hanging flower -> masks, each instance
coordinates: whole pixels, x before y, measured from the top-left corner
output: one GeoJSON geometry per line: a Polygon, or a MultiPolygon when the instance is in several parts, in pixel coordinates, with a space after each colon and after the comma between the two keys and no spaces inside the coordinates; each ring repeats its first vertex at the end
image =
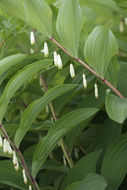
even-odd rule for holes
{"type": "Polygon", "coordinates": [[[57,59],[58,69],[62,69],[63,68],[62,64],[62,60],[60,55],[58,53],[57,59]]]}
{"type": "Polygon", "coordinates": [[[1,134],[0,136],[0,148],[4,147],[3,146],[3,140],[1,134]]]}
{"type": "Polygon", "coordinates": [[[14,153],[13,152],[11,147],[9,141],[7,141],[7,152],[10,154],[14,153]]]}
{"type": "Polygon", "coordinates": [[[73,65],[74,64],[70,64],[70,74],[73,79],[75,76],[75,71],[73,65]]]}
{"type": "Polygon", "coordinates": [[[98,98],[99,94],[98,96],[98,87],[96,83],[95,82],[94,88],[95,86],[95,98],[98,98]]]}
{"type": "Polygon", "coordinates": [[[19,163],[17,161],[17,163],[14,167],[17,172],[19,169],[19,163]]]}
{"type": "Polygon", "coordinates": [[[18,161],[15,151],[13,151],[13,163],[15,166],[18,162],[18,161]]]}
{"type": "Polygon", "coordinates": [[[24,183],[27,184],[27,179],[25,171],[25,169],[23,169],[22,172],[24,183]]]}
{"type": "Polygon", "coordinates": [[[85,74],[83,74],[83,85],[86,90],[87,88],[87,82],[85,74]]]}
{"type": "Polygon", "coordinates": [[[33,45],[35,44],[35,38],[33,30],[30,34],[30,44],[33,45]]]}
{"type": "Polygon", "coordinates": [[[127,17],[125,18],[124,19],[125,25],[127,25],[127,17]]]}
{"type": "Polygon", "coordinates": [[[47,57],[48,57],[49,53],[47,42],[45,42],[44,45],[44,50],[43,48],[40,52],[44,53],[44,56],[47,57]]]}
{"type": "Polygon", "coordinates": [[[3,148],[3,152],[6,153],[8,152],[7,140],[5,139],[4,138],[3,148]]]}
{"type": "Polygon", "coordinates": [[[18,159],[16,155],[15,151],[13,151],[13,162],[15,170],[18,171],[19,170],[19,166],[18,159]]]}
{"type": "Polygon", "coordinates": [[[30,184],[29,186],[29,190],[32,190],[32,186],[30,184]]]}
{"type": "Polygon", "coordinates": [[[124,31],[124,25],[122,19],[119,24],[119,29],[120,33],[123,33],[124,31]]]}
{"type": "Polygon", "coordinates": [[[57,66],[58,66],[58,56],[56,50],[54,53],[54,65],[57,66]]]}

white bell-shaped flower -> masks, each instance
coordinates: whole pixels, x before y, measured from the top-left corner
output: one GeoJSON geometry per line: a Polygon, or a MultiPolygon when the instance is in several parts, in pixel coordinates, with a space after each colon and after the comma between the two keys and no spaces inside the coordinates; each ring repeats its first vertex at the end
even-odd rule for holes
{"type": "Polygon", "coordinates": [[[3,140],[1,134],[0,136],[0,148],[4,147],[3,146],[3,140]]]}
{"type": "Polygon", "coordinates": [[[95,84],[94,86],[95,90],[95,98],[98,98],[99,94],[98,96],[98,87],[96,83],[95,84]]]}
{"type": "Polygon", "coordinates": [[[13,151],[13,164],[16,165],[17,165],[18,161],[15,151],[13,151]]]}
{"type": "Polygon", "coordinates": [[[127,25],[127,17],[124,18],[125,25],[127,25]]]}
{"type": "Polygon", "coordinates": [[[32,186],[30,184],[29,186],[29,190],[32,190],[32,186]]]}
{"type": "Polygon", "coordinates": [[[24,183],[27,184],[27,179],[26,174],[24,169],[23,168],[22,172],[24,183]]]}
{"type": "Polygon", "coordinates": [[[49,54],[48,45],[46,41],[44,44],[44,49],[43,50],[45,58],[46,56],[47,58],[49,54]]]}
{"type": "Polygon", "coordinates": [[[74,64],[70,64],[70,74],[73,79],[75,76],[75,71],[73,65],[74,64]]]}
{"type": "Polygon", "coordinates": [[[9,141],[7,141],[7,152],[10,154],[14,153],[13,152],[11,147],[9,141]]]}
{"type": "Polygon", "coordinates": [[[17,172],[19,169],[19,163],[17,161],[17,163],[14,167],[17,172]]]}
{"type": "Polygon", "coordinates": [[[58,56],[56,50],[54,53],[54,65],[57,66],[58,66],[58,56]]]}
{"type": "Polygon", "coordinates": [[[123,33],[124,31],[124,24],[122,20],[121,20],[119,24],[119,29],[120,33],[123,33]]]}
{"type": "Polygon", "coordinates": [[[35,38],[33,30],[30,34],[30,44],[33,45],[35,44],[35,38]]]}
{"type": "Polygon", "coordinates": [[[7,141],[8,140],[4,139],[3,148],[3,152],[6,153],[8,152],[8,148],[7,141]]]}
{"type": "Polygon", "coordinates": [[[33,54],[34,52],[34,51],[31,47],[30,49],[30,54],[33,54]]]}
{"type": "Polygon", "coordinates": [[[87,88],[87,82],[85,74],[83,74],[83,85],[86,90],[87,88]]]}
{"type": "Polygon", "coordinates": [[[58,69],[62,69],[63,68],[62,64],[62,60],[60,55],[58,53],[57,60],[58,69]]]}

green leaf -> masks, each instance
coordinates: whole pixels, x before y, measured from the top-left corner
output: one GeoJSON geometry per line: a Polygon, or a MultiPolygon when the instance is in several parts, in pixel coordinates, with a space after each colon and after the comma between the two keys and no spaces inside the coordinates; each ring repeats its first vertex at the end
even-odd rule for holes
{"type": "Polygon", "coordinates": [[[107,190],[114,190],[118,189],[124,178],[127,172],[127,166],[126,162],[127,154],[127,135],[125,134],[123,135],[122,135],[113,142],[109,147],[104,157],[104,160],[103,160],[101,172],[103,176],[107,179],[108,183],[108,187],[107,190]]]}
{"type": "Polygon", "coordinates": [[[100,0],[89,0],[91,1],[87,0],[80,0],[80,2],[86,6],[90,7],[91,8],[96,12],[98,13],[96,14],[100,14],[106,18],[104,19],[108,18],[109,19],[114,18],[114,14],[116,17],[116,14],[114,13],[118,12],[119,14],[120,10],[120,9],[115,1],[111,0],[102,0],[104,1],[100,0]]]}
{"type": "Polygon", "coordinates": [[[50,129],[47,135],[40,141],[35,150],[33,158],[32,172],[35,177],[37,173],[49,154],[53,149],[61,137],[62,137],[74,127],[80,123],[86,120],[95,114],[98,110],[99,109],[85,108],[81,109],[79,109],[65,115],[56,122],[50,129]]]}
{"type": "Polygon", "coordinates": [[[65,190],[105,190],[106,186],[107,186],[107,182],[106,182],[105,178],[100,175],[96,174],[93,173],[93,174],[86,175],[88,176],[83,180],[79,182],[76,182],[67,187],[65,190]]]}
{"type": "Polygon", "coordinates": [[[120,68],[119,63],[116,57],[113,57],[110,62],[107,69],[106,76],[105,78],[110,82],[114,85],[112,86],[115,86],[116,88],[117,83],[118,73],[120,68]]]}
{"type": "Polygon", "coordinates": [[[23,62],[24,62],[24,61],[27,57],[27,55],[23,54],[16,54],[14,55],[13,55],[6,57],[1,60],[0,61],[0,75],[1,75],[13,66],[17,65],[15,64],[19,64],[23,62]]]}
{"type": "Polygon", "coordinates": [[[78,161],[74,167],[70,171],[66,176],[64,179],[64,180],[61,186],[61,190],[65,189],[67,186],[77,181],[83,180],[86,176],[87,174],[96,172],[96,166],[98,158],[100,155],[101,151],[99,150],[100,151],[96,151],[88,154],[78,161]]]}
{"type": "Polygon", "coordinates": [[[64,46],[69,52],[72,56],[77,57],[78,55],[79,39],[82,26],[82,14],[81,9],[79,5],[78,0],[63,0],[62,3],[61,7],[58,14],[56,27],[57,29],[58,34],[64,46]]]}
{"type": "Polygon", "coordinates": [[[24,112],[21,117],[20,127],[17,131],[15,137],[15,144],[18,146],[25,135],[36,118],[39,113],[44,109],[47,104],[56,98],[64,93],[65,93],[71,90],[77,86],[78,85],[70,84],[62,84],[64,85],[60,85],[49,90],[48,91],[43,97],[36,100],[29,105],[24,112]]]}
{"type": "Polygon", "coordinates": [[[5,113],[10,100],[18,89],[22,87],[24,85],[30,80],[40,71],[47,68],[48,67],[52,64],[51,60],[42,60],[37,62],[36,62],[25,67],[14,76],[10,80],[7,84],[1,97],[0,102],[0,123],[1,123],[5,113]]]}
{"type": "Polygon", "coordinates": [[[28,185],[25,185],[23,181],[22,172],[20,168],[19,171],[16,172],[13,165],[12,161],[0,161],[0,183],[8,185],[22,190],[26,190],[28,189],[28,185]]]}
{"type": "Polygon", "coordinates": [[[21,0],[0,0],[0,7],[2,10],[2,15],[5,15],[5,12],[7,16],[8,15],[16,17],[20,19],[25,20],[25,17],[23,4],[21,0]]]}
{"type": "Polygon", "coordinates": [[[122,94],[126,97],[127,97],[127,90],[126,86],[127,82],[127,62],[120,62],[120,69],[118,77],[118,82],[117,87],[122,94]]]}
{"type": "Polygon", "coordinates": [[[52,35],[52,13],[51,9],[47,3],[46,4],[45,0],[24,0],[24,7],[27,20],[29,25],[30,25],[35,28],[39,31],[45,36],[47,37],[51,37],[52,35]]]}
{"type": "Polygon", "coordinates": [[[109,92],[107,92],[106,98],[105,102],[106,108],[107,113],[110,118],[115,121],[122,124],[127,117],[127,99],[122,99],[114,95],[113,95],[109,92]]]}
{"type": "Polygon", "coordinates": [[[105,26],[98,26],[94,28],[94,29],[88,37],[86,41],[84,51],[84,55],[86,59],[86,60],[91,67],[102,77],[104,77],[106,73],[108,65],[109,64],[112,57],[118,53],[118,48],[117,41],[114,35],[110,29],[109,29],[108,25],[103,25],[105,26]]]}

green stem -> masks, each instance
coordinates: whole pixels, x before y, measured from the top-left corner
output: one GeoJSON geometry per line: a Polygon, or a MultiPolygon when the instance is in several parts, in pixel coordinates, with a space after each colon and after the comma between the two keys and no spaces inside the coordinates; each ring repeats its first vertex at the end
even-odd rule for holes
{"type": "MultiPolygon", "coordinates": [[[[60,139],[59,143],[60,143],[61,148],[67,160],[70,167],[71,168],[73,168],[73,162],[71,157],[70,154],[69,154],[66,146],[63,139],[60,139]]],[[[52,115],[55,121],[55,123],[58,119],[55,113],[55,111],[52,103],[50,101],[49,105],[52,115]]],[[[44,87],[45,91],[48,91],[48,87],[44,79],[43,75],[40,76],[41,80],[41,81],[44,87]]]]}

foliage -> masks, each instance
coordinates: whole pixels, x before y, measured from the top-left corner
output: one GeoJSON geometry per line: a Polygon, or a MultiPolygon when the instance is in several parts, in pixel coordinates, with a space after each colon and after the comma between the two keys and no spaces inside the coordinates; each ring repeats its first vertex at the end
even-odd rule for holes
{"type": "Polygon", "coordinates": [[[127,85],[126,87],[127,78],[127,1],[123,0],[0,0],[0,125],[2,138],[10,138],[9,142],[16,153],[19,164],[19,169],[17,172],[13,166],[13,156],[0,147],[0,189],[19,189],[23,190],[30,189],[29,184],[33,189],[48,190],[127,190],[127,137],[126,133],[127,129],[127,85]],[[29,179],[27,185],[23,183],[22,169],[26,169],[26,174],[29,179]],[[31,44],[30,36],[32,31],[35,37],[35,43],[31,44]],[[85,77],[84,84],[82,77],[83,73],[85,77]],[[47,49],[46,45],[48,45],[48,53],[45,53],[47,49]],[[72,79],[69,72],[73,72],[72,79]],[[56,52],[56,56],[54,59],[54,52],[56,52]],[[71,71],[69,65],[72,64],[71,71]],[[33,178],[29,178],[31,174],[33,178]],[[26,162],[24,165],[24,158],[26,162]],[[32,180],[34,177],[36,181],[32,180]]]}

